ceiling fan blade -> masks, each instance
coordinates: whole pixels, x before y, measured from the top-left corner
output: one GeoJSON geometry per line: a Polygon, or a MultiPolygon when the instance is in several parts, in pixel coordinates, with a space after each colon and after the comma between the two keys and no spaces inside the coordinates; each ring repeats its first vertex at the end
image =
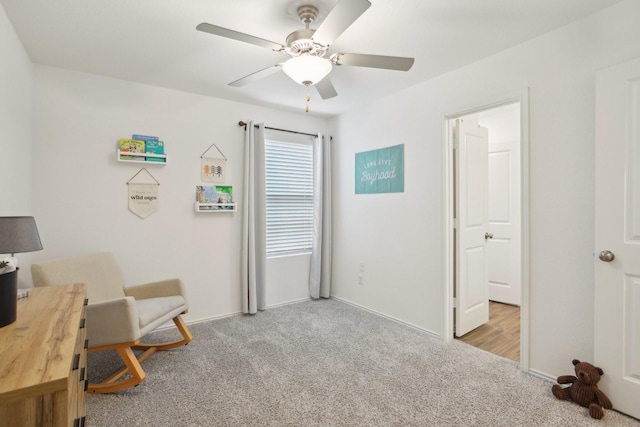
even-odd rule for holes
{"type": "Polygon", "coordinates": [[[404,71],[408,71],[414,63],[414,58],[386,56],[362,54],[346,54],[338,53],[331,56],[332,62],[336,65],[354,66],[374,68],[404,71]]]}
{"type": "Polygon", "coordinates": [[[196,30],[232,39],[278,51],[284,48],[283,46],[274,42],[225,28],[206,23],[197,24],[196,30]]]}
{"type": "Polygon", "coordinates": [[[244,86],[248,84],[266,77],[277,72],[281,69],[281,64],[277,64],[258,71],[230,83],[229,84],[230,86],[239,87],[244,86]]]}
{"type": "Polygon", "coordinates": [[[326,100],[337,96],[337,93],[335,89],[328,76],[327,76],[318,83],[315,86],[321,98],[326,100]]]}
{"type": "Polygon", "coordinates": [[[313,36],[313,41],[327,46],[334,42],[345,30],[369,8],[372,4],[367,0],[340,0],[334,8],[329,13],[320,26],[315,32],[313,36]]]}

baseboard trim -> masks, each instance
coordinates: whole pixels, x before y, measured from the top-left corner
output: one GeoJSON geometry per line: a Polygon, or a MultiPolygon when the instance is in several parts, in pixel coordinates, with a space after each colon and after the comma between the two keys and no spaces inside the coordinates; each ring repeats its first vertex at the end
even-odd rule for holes
{"type": "MultiPolygon", "coordinates": [[[[201,323],[223,319],[236,316],[244,314],[240,311],[236,312],[203,318],[196,319],[192,319],[184,322],[188,325],[193,325],[201,323]]],[[[266,306],[266,310],[285,306],[299,303],[304,302],[311,300],[308,296],[307,298],[298,299],[266,306]]],[[[166,324],[156,329],[157,330],[164,330],[168,329],[175,328],[174,322],[167,322],[166,324]]]]}
{"type": "Polygon", "coordinates": [[[548,381],[554,383],[556,382],[556,377],[553,377],[550,375],[534,369],[530,369],[527,373],[531,375],[548,381]]]}
{"type": "Polygon", "coordinates": [[[363,306],[359,304],[353,302],[336,296],[331,296],[330,298],[368,312],[373,314],[395,322],[400,324],[406,326],[437,339],[442,340],[442,337],[438,334],[430,330],[420,327],[409,322],[404,321],[377,311],[363,306]]]}
{"type": "Polygon", "coordinates": [[[206,322],[223,319],[232,317],[237,316],[242,314],[243,313],[239,311],[237,312],[233,312],[231,313],[214,316],[203,318],[192,320],[185,322],[188,325],[193,325],[206,322]]]}
{"type": "MultiPolygon", "coordinates": [[[[193,325],[206,322],[223,319],[243,314],[240,312],[234,312],[232,313],[226,314],[197,319],[192,319],[184,322],[188,325],[193,325]]],[[[172,329],[177,329],[175,325],[171,320],[163,325],[155,329],[155,331],[158,331],[172,329]]]]}
{"type": "Polygon", "coordinates": [[[304,302],[310,301],[312,299],[309,297],[305,297],[307,298],[303,298],[275,304],[268,305],[265,309],[271,309],[290,305],[299,303],[304,302]]]}

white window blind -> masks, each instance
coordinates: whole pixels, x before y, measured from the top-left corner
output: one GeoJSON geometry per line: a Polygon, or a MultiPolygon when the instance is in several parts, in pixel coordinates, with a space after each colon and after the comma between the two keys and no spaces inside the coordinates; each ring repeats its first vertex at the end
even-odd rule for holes
{"type": "Polygon", "coordinates": [[[268,256],[310,252],[312,244],[313,222],[313,153],[311,144],[285,142],[265,140],[266,201],[266,248],[268,256]]]}

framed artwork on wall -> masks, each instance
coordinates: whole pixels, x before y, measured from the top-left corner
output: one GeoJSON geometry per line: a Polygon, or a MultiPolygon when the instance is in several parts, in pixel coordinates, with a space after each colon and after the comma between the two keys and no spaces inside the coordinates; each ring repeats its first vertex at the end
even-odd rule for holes
{"type": "Polygon", "coordinates": [[[400,192],[404,192],[404,144],[384,148],[355,154],[355,194],[361,194],[389,193],[400,192]]]}

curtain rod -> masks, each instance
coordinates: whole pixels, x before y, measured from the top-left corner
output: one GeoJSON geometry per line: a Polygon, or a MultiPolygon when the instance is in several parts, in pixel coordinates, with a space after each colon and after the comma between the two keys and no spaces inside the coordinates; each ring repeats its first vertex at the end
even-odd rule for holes
{"type": "MultiPolygon", "coordinates": [[[[311,136],[318,136],[317,134],[313,134],[302,132],[295,131],[291,130],[282,129],[270,127],[265,126],[265,129],[273,130],[291,133],[304,135],[311,136]]],[[[246,129],[247,123],[243,122],[244,121],[239,121],[238,125],[242,127],[245,127],[245,131],[246,129]]],[[[258,128],[258,125],[254,125],[254,127],[258,128]]]]}

